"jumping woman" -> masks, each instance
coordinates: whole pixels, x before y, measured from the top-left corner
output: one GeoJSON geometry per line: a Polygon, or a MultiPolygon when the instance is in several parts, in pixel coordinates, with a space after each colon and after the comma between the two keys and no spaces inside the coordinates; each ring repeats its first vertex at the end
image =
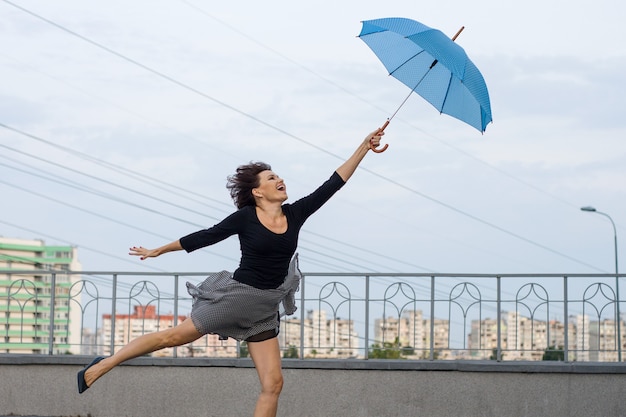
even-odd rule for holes
{"type": "Polygon", "coordinates": [[[191,318],[172,328],[144,335],[133,340],[110,357],[98,357],[78,373],[78,389],[81,394],[97,380],[122,362],[165,348],[179,346],[190,343],[209,333],[246,341],[260,381],[261,389],[254,412],[254,417],[275,417],[283,382],[280,351],[277,337],[279,330],[281,304],[285,314],[292,314],[295,310],[294,294],[298,287],[300,277],[295,254],[299,232],[305,221],[347,182],[369,150],[379,146],[383,130],[377,129],[366,137],[351,156],[315,191],[291,204],[287,203],[287,190],[284,182],[266,163],[256,162],[238,167],[235,174],[228,177],[227,186],[238,210],[212,227],[190,234],[180,239],[155,249],[131,246],[129,254],[144,260],[170,252],[183,250],[190,252],[219,242],[233,235],[239,235],[241,255],[239,267],[232,274],[225,271],[210,276],[198,286],[187,283],[188,291],[193,298],[191,318]]]}

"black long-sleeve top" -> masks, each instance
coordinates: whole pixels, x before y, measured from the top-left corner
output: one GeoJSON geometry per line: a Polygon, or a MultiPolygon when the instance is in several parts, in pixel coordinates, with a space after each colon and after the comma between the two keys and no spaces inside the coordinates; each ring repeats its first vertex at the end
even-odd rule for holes
{"type": "Polygon", "coordinates": [[[286,203],[282,205],[283,212],[287,218],[288,227],[286,232],[281,234],[274,233],[261,224],[257,216],[255,206],[247,206],[240,209],[212,227],[185,236],[180,239],[181,246],[188,252],[217,243],[237,233],[240,242],[241,258],[239,266],[234,273],[233,278],[238,281],[262,289],[274,289],[279,287],[283,282],[288,270],[289,263],[297,247],[299,232],[305,221],[316,211],[346,183],[335,171],[328,180],[312,193],[298,200],[292,204],[286,203]]]}

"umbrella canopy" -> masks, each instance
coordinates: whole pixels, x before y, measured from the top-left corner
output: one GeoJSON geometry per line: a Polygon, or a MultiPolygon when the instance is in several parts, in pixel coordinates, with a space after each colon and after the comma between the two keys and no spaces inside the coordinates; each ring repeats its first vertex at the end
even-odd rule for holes
{"type": "Polygon", "coordinates": [[[452,116],[478,129],[481,133],[485,131],[486,125],[492,121],[492,115],[488,91],[483,77],[462,48],[440,31],[429,27],[419,22],[404,18],[384,18],[362,22],[362,29],[359,36],[374,52],[392,76],[420,95],[442,113],[452,116]]]}

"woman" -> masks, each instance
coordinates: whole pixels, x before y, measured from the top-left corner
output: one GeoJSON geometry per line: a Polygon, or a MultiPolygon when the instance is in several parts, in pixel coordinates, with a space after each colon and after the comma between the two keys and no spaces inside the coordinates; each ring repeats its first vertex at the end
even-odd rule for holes
{"type": "Polygon", "coordinates": [[[144,335],[136,339],[108,358],[98,357],[77,374],[79,393],[84,392],[99,378],[122,362],[165,348],[188,344],[208,333],[248,341],[248,349],[258,374],[261,388],[254,413],[255,417],[276,416],[279,395],[283,384],[280,350],[278,341],[279,309],[281,302],[288,315],[295,311],[294,294],[299,282],[296,251],[298,234],[305,220],[324,204],[351,177],[369,149],[378,147],[384,131],[377,129],[366,137],[350,158],[341,165],[322,186],[309,195],[291,204],[284,204],[287,199],[286,187],[283,180],[265,163],[253,163],[238,167],[235,175],[229,177],[227,186],[238,210],[211,228],[193,233],[156,249],[132,247],[129,254],[144,260],[174,251],[185,250],[189,252],[219,242],[234,234],[239,236],[241,251],[240,265],[232,275],[224,271],[209,277],[198,286],[187,283],[188,289],[194,300],[190,320],[185,320],[176,327],[144,335]]]}

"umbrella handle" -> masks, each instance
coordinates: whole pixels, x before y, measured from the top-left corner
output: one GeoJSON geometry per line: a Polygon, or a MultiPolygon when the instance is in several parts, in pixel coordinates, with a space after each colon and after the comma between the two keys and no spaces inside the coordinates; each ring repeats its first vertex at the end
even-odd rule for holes
{"type": "MultiPolygon", "coordinates": [[[[370,141],[370,143],[369,146],[372,151],[376,153],[380,153],[384,152],[387,149],[389,145],[387,144],[386,144],[380,149],[374,148],[370,141]]],[[[383,125],[380,129],[382,132],[387,127],[390,121],[389,118],[383,125]]]]}

